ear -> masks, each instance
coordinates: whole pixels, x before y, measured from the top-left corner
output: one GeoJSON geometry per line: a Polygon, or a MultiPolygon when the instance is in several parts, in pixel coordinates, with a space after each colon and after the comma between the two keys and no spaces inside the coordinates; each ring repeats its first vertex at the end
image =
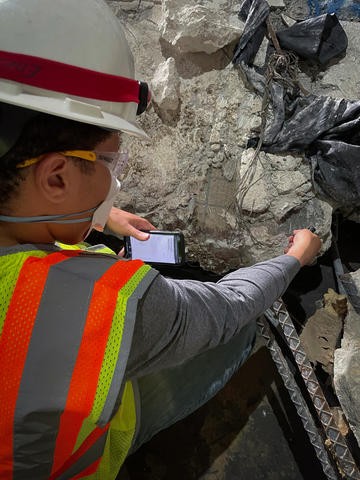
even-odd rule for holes
{"type": "Polygon", "coordinates": [[[73,171],[71,163],[65,156],[59,153],[49,153],[35,166],[34,173],[35,182],[38,189],[47,200],[54,203],[60,203],[64,201],[68,195],[70,190],[74,183],[72,177],[73,171]]]}

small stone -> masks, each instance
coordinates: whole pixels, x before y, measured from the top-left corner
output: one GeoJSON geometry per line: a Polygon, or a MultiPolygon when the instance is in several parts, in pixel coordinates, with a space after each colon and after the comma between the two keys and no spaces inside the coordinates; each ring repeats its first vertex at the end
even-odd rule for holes
{"type": "Polygon", "coordinates": [[[219,143],[213,143],[210,148],[212,148],[210,149],[214,152],[218,152],[219,151],[221,147],[219,143]]]}
{"type": "Polygon", "coordinates": [[[269,3],[270,8],[285,8],[286,4],[285,6],[284,0],[267,0],[268,5],[269,3]]]}
{"type": "Polygon", "coordinates": [[[288,27],[290,27],[297,23],[296,20],[295,20],[288,16],[284,14],[281,14],[281,18],[284,24],[288,27]]]}

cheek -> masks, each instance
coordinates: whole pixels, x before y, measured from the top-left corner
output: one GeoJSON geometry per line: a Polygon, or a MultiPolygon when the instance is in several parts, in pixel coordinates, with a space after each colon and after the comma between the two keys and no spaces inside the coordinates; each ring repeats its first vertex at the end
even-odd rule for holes
{"type": "Polygon", "coordinates": [[[111,183],[111,176],[109,171],[106,167],[102,165],[97,166],[96,174],[93,175],[91,185],[92,186],[88,185],[88,193],[87,193],[92,200],[92,202],[97,204],[103,201],[106,197],[109,191],[111,183]]]}

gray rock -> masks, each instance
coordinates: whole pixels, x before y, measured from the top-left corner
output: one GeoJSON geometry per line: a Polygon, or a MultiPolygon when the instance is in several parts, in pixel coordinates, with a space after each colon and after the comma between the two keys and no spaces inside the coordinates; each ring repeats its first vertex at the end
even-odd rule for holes
{"type": "Polygon", "coordinates": [[[259,67],[263,67],[265,63],[266,59],[266,55],[269,43],[269,41],[265,36],[264,38],[257,53],[253,62],[254,65],[259,67]]]}
{"type": "Polygon", "coordinates": [[[169,57],[166,61],[160,64],[154,74],[154,76],[151,82],[151,89],[153,97],[153,101],[158,105],[159,109],[166,111],[176,111],[179,105],[180,85],[180,80],[177,72],[174,58],[169,57]]]}
{"type": "Polygon", "coordinates": [[[268,3],[270,7],[275,8],[285,8],[286,4],[285,6],[284,0],[267,0],[267,4],[268,3]]]}
{"type": "Polygon", "coordinates": [[[282,171],[278,172],[274,172],[272,176],[272,181],[276,186],[277,191],[280,195],[290,193],[296,191],[294,190],[306,183],[308,180],[301,172],[297,171],[289,171],[287,172],[282,171]]]}
{"type": "Polygon", "coordinates": [[[210,4],[206,5],[208,6],[188,4],[182,7],[178,6],[174,9],[165,9],[165,15],[160,27],[162,37],[172,45],[177,47],[182,53],[197,52],[213,53],[236,40],[239,39],[242,33],[241,23],[238,21],[238,26],[234,26],[229,19],[229,15],[221,10],[216,9],[210,4]]]}

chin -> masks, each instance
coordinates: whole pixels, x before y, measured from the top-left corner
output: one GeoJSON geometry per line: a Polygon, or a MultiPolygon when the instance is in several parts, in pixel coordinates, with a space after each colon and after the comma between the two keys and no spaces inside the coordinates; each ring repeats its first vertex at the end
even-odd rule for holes
{"type": "Polygon", "coordinates": [[[85,229],[83,228],[79,229],[79,227],[75,228],[69,228],[69,226],[68,225],[66,229],[60,229],[63,231],[60,231],[56,232],[56,239],[60,242],[69,245],[74,245],[78,243],[83,242],[87,235],[90,225],[89,223],[85,229]]]}

